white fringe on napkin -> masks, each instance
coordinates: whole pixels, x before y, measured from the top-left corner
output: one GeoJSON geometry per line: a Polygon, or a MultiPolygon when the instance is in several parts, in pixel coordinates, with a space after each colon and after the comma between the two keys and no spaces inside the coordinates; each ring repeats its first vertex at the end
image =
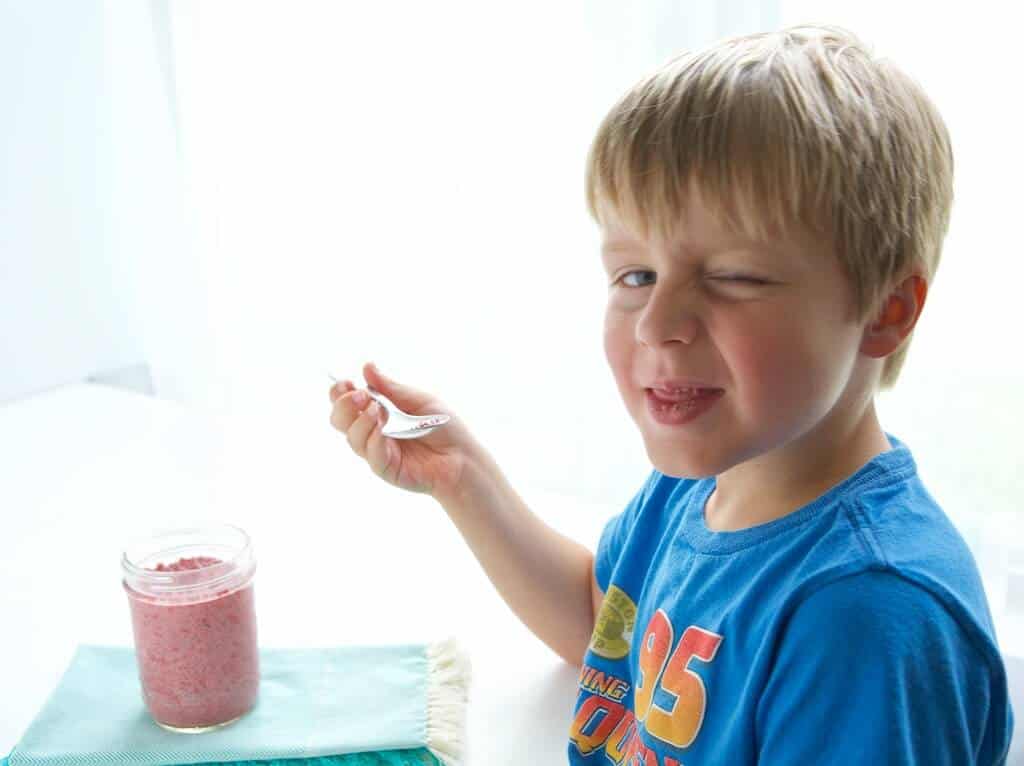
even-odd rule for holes
{"type": "Polygon", "coordinates": [[[426,650],[428,661],[427,704],[427,748],[447,766],[460,766],[464,754],[465,725],[471,669],[469,658],[456,644],[454,637],[446,640],[429,644],[426,650]]]}

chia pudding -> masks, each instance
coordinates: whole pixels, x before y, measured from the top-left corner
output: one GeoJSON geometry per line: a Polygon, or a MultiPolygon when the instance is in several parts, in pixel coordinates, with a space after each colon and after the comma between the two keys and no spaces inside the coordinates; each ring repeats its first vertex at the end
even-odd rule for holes
{"type": "Polygon", "coordinates": [[[259,664],[253,586],[254,562],[245,532],[232,527],[209,530],[181,530],[148,540],[149,548],[166,548],[143,556],[141,563],[133,563],[129,552],[125,552],[123,586],[127,594],[131,612],[138,669],[144,701],[156,723],[175,731],[198,732],[218,728],[239,719],[256,704],[259,684],[259,664]],[[226,547],[201,542],[231,535],[233,530],[245,546],[234,554],[226,547]],[[181,545],[182,534],[195,542],[181,545]]]}

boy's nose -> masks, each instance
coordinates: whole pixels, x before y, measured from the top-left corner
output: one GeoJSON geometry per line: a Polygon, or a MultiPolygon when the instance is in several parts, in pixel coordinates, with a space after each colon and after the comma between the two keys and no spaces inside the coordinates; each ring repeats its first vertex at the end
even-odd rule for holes
{"type": "Polygon", "coordinates": [[[636,324],[636,337],[637,341],[650,347],[657,347],[669,342],[681,342],[688,345],[695,341],[700,331],[700,320],[694,312],[679,306],[655,310],[650,303],[636,324]]]}

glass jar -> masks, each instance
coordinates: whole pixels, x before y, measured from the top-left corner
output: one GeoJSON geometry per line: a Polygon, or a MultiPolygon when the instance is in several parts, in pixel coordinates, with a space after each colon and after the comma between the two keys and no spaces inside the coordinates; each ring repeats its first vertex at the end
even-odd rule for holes
{"type": "Polygon", "coordinates": [[[172,731],[197,733],[223,727],[239,719],[256,705],[259,683],[259,665],[253,584],[256,563],[249,537],[243,530],[227,524],[197,528],[164,531],[128,545],[122,557],[123,583],[131,610],[136,655],[144,702],[155,722],[172,731]]]}

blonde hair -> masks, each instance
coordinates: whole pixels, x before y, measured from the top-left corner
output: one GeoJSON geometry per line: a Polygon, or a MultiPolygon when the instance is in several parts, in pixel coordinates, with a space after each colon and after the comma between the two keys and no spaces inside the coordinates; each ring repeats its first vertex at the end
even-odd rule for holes
{"type": "MultiPolygon", "coordinates": [[[[931,284],[937,269],[952,204],[953,157],[948,133],[940,114],[917,83],[888,60],[876,57],[854,34],[838,26],[801,26],[728,39],[701,51],[683,53],[637,83],[613,107],[599,127],[586,162],[586,202],[591,215],[600,225],[604,206],[647,236],[653,228],[658,235],[672,237],[688,189],[695,188],[722,226],[764,241],[795,226],[829,239],[853,289],[858,322],[878,314],[890,290],[917,267],[931,284]]],[[[909,347],[911,335],[885,360],[879,386],[887,389],[895,383],[909,347]]]]}

